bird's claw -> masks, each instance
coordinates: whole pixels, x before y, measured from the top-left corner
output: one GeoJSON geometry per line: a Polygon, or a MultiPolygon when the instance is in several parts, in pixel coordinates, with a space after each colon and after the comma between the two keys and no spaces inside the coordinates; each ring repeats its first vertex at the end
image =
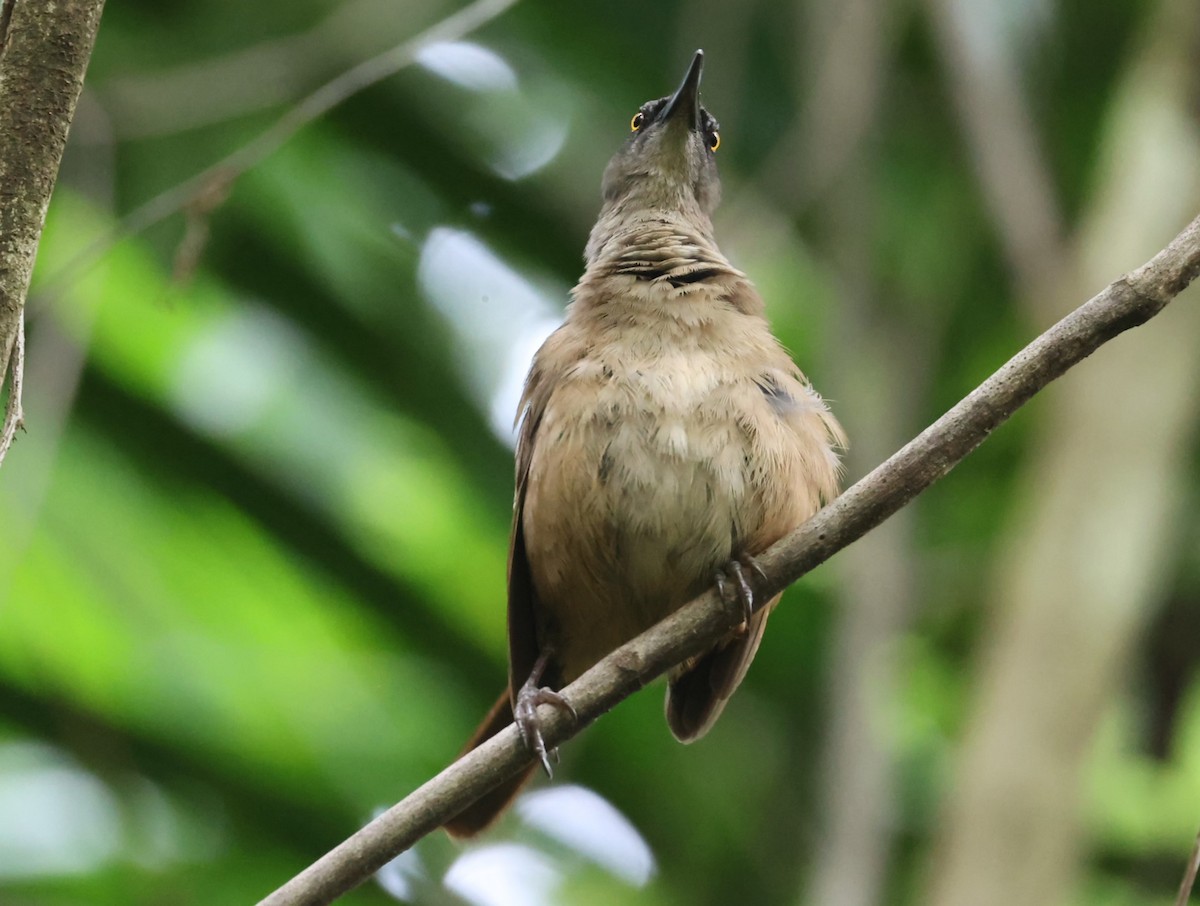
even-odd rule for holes
{"type": "Polygon", "coordinates": [[[755,611],[755,594],[751,579],[746,573],[750,572],[757,576],[760,581],[765,581],[766,577],[765,572],[752,557],[745,555],[740,558],[730,560],[723,569],[718,570],[715,577],[718,592],[727,603],[740,603],[743,613],[743,622],[738,628],[738,633],[746,633],[749,622],[755,611]]]}
{"type": "Polygon", "coordinates": [[[573,719],[577,719],[578,715],[574,708],[566,698],[558,692],[548,687],[539,687],[531,680],[522,687],[518,694],[514,710],[514,718],[526,746],[530,752],[536,756],[548,776],[553,777],[551,760],[558,761],[558,749],[547,749],[542,733],[541,724],[537,711],[539,705],[546,704],[562,709],[569,713],[573,719]]]}

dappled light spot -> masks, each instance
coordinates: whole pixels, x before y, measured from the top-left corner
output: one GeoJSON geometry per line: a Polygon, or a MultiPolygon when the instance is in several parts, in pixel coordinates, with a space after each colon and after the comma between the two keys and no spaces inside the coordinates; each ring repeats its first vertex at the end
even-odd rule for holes
{"type": "MultiPolygon", "coordinates": [[[[401,902],[415,902],[417,890],[425,879],[426,874],[416,849],[409,849],[390,861],[376,873],[375,880],[386,892],[401,902]]],[[[384,809],[378,809],[375,818],[383,813],[384,809]]]]}
{"type": "Polygon", "coordinates": [[[44,746],[10,742],[0,747],[0,880],[91,873],[118,856],[122,845],[121,809],[118,800],[105,784],[54,750],[44,746]]]}
{"type": "Polygon", "coordinates": [[[479,157],[498,175],[507,180],[519,180],[543,168],[558,155],[565,145],[571,120],[571,105],[558,100],[560,93],[556,86],[540,83],[520,87],[516,72],[505,59],[491,49],[469,42],[441,42],[425,47],[416,58],[420,64],[446,81],[479,95],[460,111],[460,120],[473,135],[464,150],[479,157]]]}
{"type": "Polygon", "coordinates": [[[550,857],[528,846],[514,843],[501,843],[468,850],[454,862],[444,878],[445,887],[476,906],[547,906],[554,902],[552,895],[563,879],[563,874],[550,857]]]}
{"type": "Polygon", "coordinates": [[[624,881],[639,887],[645,885],[655,873],[656,867],[654,856],[648,844],[631,822],[613,805],[594,791],[578,785],[566,785],[536,791],[522,797],[516,807],[518,814],[528,824],[624,881]]]}
{"type": "MultiPolygon", "coordinates": [[[[525,826],[505,821],[488,836],[495,841],[468,847],[450,866],[441,880],[441,886],[477,906],[539,906],[562,902],[565,891],[589,875],[606,890],[619,891],[623,886],[644,887],[656,873],[656,863],[649,847],[632,823],[603,797],[579,785],[563,785],[528,793],[518,799],[515,812],[525,826]],[[515,833],[522,842],[497,839],[507,833],[515,833]],[[603,874],[590,870],[595,865],[603,874]]],[[[423,841],[416,849],[393,861],[378,879],[383,888],[404,902],[419,902],[432,882],[419,855],[423,841]]]]}
{"type": "Polygon", "coordinates": [[[562,150],[568,135],[568,120],[564,117],[532,111],[524,104],[521,110],[513,110],[511,119],[498,121],[499,146],[490,159],[490,164],[497,174],[507,179],[515,181],[532,174],[549,164],[562,150]]]}
{"type": "Polygon", "coordinates": [[[469,90],[481,92],[514,91],[518,88],[518,79],[515,71],[500,55],[490,49],[472,42],[459,41],[455,42],[437,42],[424,47],[417,55],[417,61],[428,70],[446,80],[469,90]]]}
{"type": "Polygon", "coordinates": [[[170,394],[180,415],[206,433],[224,437],[238,434],[255,425],[272,402],[290,391],[306,351],[303,339],[295,327],[265,307],[247,306],[228,310],[226,314],[201,328],[186,347],[174,371],[170,394]]]}
{"type": "MultiPolygon", "coordinates": [[[[533,354],[544,338],[562,319],[549,297],[556,289],[542,289],[504,262],[472,233],[447,227],[432,229],[421,251],[417,277],[426,298],[442,314],[453,332],[457,365],[481,408],[488,413],[493,432],[511,446],[514,438],[512,425],[523,379],[533,354]]],[[[568,294],[563,286],[560,298],[568,294]]]]}

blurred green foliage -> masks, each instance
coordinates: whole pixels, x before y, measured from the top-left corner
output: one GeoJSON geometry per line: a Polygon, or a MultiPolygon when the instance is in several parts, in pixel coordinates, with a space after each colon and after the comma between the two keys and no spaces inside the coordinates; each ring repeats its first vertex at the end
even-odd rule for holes
{"type": "MultiPolygon", "coordinates": [[[[780,153],[803,172],[803,150],[784,143],[813,86],[796,76],[808,6],[765,0],[744,5],[735,36],[711,2],[522,3],[468,39],[484,86],[464,87],[427,59],[347,101],[233,184],[229,199],[192,225],[209,232],[196,267],[172,273],[186,226],[181,215],[119,243],[81,276],[54,276],[131,209],[250,139],[311,87],[454,11],[442,2],[110,2],[42,245],[29,306],[28,427],[0,473],[0,901],[27,905],[251,903],[448,763],[505,680],[504,575],[512,480],[505,390],[577,275],[604,164],[640,102],[667,92],[692,46],[709,48],[705,91],[720,120],[727,204],[716,226],[724,247],[763,289],[779,333],[838,413],[855,410],[834,313],[842,301],[819,204],[778,204],[760,173],[780,153]],[[472,274],[501,274],[510,296],[471,290],[472,274]],[[434,239],[475,255],[438,264],[434,239]],[[238,58],[255,77],[230,80],[238,58]]],[[[491,840],[520,840],[563,877],[551,903],[798,903],[824,834],[820,764],[840,581],[832,564],[789,591],[744,688],[708,739],[684,749],[667,734],[657,688],[636,696],[566,748],[558,784],[581,783],[613,803],[645,840],[659,867],[644,890],[508,817],[491,840]]],[[[908,322],[923,331],[921,387],[905,427],[915,433],[1039,330],[1020,309],[921,8],[901,4],[870,152],[872,323],[908,322]]],[[[897,685],[878,689],[877,718],[898,778],[886,902],[914,902],[970,702],[987,574],[1038,419],[1036,404],[915,505],[919,612],[892,647],[897,685]]],[[[1169,903],[1200,802],[1200,693],[1187,655],[1174,698],[1154,683],[1157,637],[1151,633],[1101,735],[1088,779],[1086,903],[1169,903]],[[1152,752],[1148,715],[1166,713],[1168,748],[1152,752]]],[[[1063,209],[1073,218],[1089,201],[1097,142],[1131,45],[1156,3],[1016,3],[1027,90],[1063,209]]],[[[459,852],[441,836],[422,842],[419,902],[459,902],[437,882],[459,852]]],[[[1195,641],[1199,571],[1190,545],[1164,608],[1195,641]]],[[[347,903],[394,902],[382,886],[365,885],[347,903]]]]}

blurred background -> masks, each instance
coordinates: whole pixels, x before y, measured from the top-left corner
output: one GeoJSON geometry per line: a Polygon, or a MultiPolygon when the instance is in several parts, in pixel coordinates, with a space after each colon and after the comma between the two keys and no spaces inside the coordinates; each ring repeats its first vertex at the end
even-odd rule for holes
{"type": "MultiPolygon", "coordinates": [[[[529,356],[562,315],[599,202],[599,176],[641,102],[673,90],[696,46],[708,53],[703,99],[721,122],[725,201],[715,223],[722,248],[762,289],[777,331],[849,430],[848,480],[859,478],[1051,323],[1168,242],[1200,207],[1200,7],[1194,0],[845,0],[488,2],[484,23],[422,47],[413,64],[343,102],[235,179],[210,180],[160,223],[89,255],[132,211],[248,143],[324,82],[461,9],[440,0],[111,1],[107,8],[41,248],[28,309],[27,426],[0,473],[0,903],[28,905],[252,903],[448,763],[505,682],[504,574],[512,488],[512,415],[529,356]]],[[[1200,299],[1195,288],[1148,325],[1120,338],[1047,390],[930,493],[787,592],[747,681],[709,737],[685,749],[662,722],[661,685],[641,692],[567,746],[555,782],[540,781],[496,830],[466,850],[434,835],[344,902],[448,904],[1171,904],[1200,820],[1200,299]]]]}

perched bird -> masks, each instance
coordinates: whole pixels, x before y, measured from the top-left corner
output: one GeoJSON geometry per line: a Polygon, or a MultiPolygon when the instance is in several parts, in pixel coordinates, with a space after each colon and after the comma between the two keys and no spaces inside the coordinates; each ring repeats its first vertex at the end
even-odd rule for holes
{"type": "MultiPolygon", "coordinates": [[[[750,613],[753,557],[803,522],[837,493],[842,428],[770,331],[757,289],[717,248],[710,219],[721,195],[715,156],[721,142],[717,122],[698,100],[704,53],[697,51],[676,93],[644,104],[631,118],[631,134],[604,171],[602,209],[585,249],[586,269],[574,291],[564,324],[547,339],[534,358],[519,411],[515,498],[508,574],[509,686],[466,747],[468,751],[516,720],[529,747],[550,769],[535,714],[539,703],[565,704],[557,692],[603,657],[718,582],[724,593],[738,594],[750,613]]],[[[666,700],[666,722],[679,741],[691,742],[708,731],[747,672],[776,597],[707,653],[672,670],[666,700]]],[[[533,769],[475,803],[446,826],[455,837],[478,833],[504,809],[533,769]]]]}

